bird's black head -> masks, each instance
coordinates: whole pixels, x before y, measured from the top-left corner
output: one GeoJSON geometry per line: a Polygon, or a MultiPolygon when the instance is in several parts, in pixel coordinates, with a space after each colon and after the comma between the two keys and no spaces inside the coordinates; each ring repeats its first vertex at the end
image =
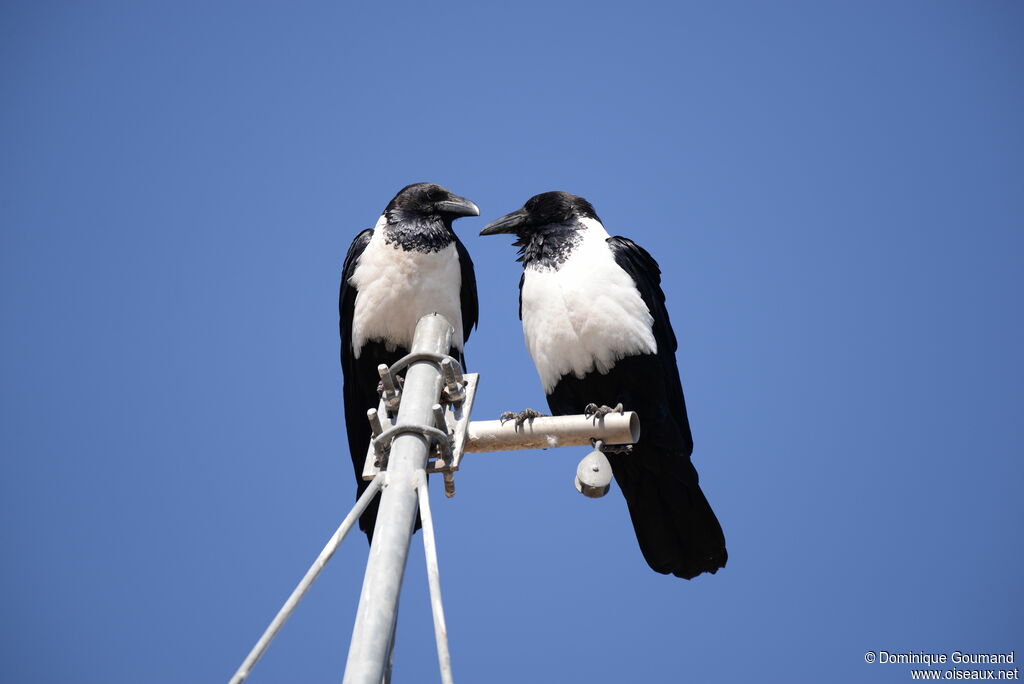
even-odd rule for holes
{"type": "Polygon", "coordinates": [[[414,183],[400,190],[387,206],[384,212],[388,219],[389,223],[435,217],[447,221],[449,225],[456,218],[467,216],[479,216],[479,209],[475,203],[454,194],[442,186],[430,183],[414,183]]]}
{"type": "Polygon", "coordinates": [[[532,196],[521,209],[506,215],[490,223],[481,231],[480,235],[514,234],[522,239],[534,233],[540,232],[551,226],[562,226],[574,224],[578,218],[590,218],[600,221],[593,207],[586,199],[570,193],[558,191],[551,191],[532,196]]]}
{"type": "Polygon", "coordinates": [[[433,252],[446,247],[454,238],[452,223],[457,218],[467,216],[479,216],[479,209],[475,203],[454,194],[442,186],[430,183],[417,183],[406,186],[390,201],[384,212],[386,223],[384,227],[385,239],[390,243],[396,243],[406,250],[433,252]]]}
{"type": "Polygon", "coordinates": [[[527,265],[556,268],[563,263],[580,240],[580,230],[584,228],[579,219],[587,218],[600,221],[592,205],[582,197],[559,191],[552,191],[536,195],[528,200],[521,209],[506,215],[490,223],[481,231],[480,235],[513,234],[518,238],[513,244],[520,248],[518,260],[527,265]]]}

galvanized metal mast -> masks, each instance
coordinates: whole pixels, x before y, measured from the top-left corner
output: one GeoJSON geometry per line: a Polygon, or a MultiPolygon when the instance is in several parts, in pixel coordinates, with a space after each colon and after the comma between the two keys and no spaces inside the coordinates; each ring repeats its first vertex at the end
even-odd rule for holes
{"type": "MultiPolygon", "coordinates": [[[[431,446],[429,439],[415,431],[417,427],[434,425],[433,406],[439,401],[444,378],[438,363],[426,359],[413,362],[407,371],[396,423],[397,429],[410,428],[409,432],[400,433],[392,440],[383,489],[350,646],[343,684],[380,684],[384,673],[389,647],[395,628],[398,600],[417,511],[418,472],[425,469],[431,446]]],[[[435,314],[421,319],[416,327],[411,354],[445,355],[449,351],[453,330],[442,316],[435,314]]]]}

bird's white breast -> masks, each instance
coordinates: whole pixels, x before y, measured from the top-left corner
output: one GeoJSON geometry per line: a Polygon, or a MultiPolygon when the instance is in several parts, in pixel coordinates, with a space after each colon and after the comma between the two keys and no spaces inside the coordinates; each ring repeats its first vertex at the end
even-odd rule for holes
{"type": "Polygon", "coordinates": [[[354,355],[358,358],[364,343],[374,340],[383,341],[389,350],[399,346],[410,349],[416,324],[422,316],[432,313],[442,314],[454,328],[453,342],[460,351],[463,347],[463,335],[460,294],[461,288],[461,273],[458,256],[454,242],[435,252],[405,251],[396,244],[388,244],[384,238],[384,217],[380,219],[349,281],[357,290],[354,308],[352,343],[354,355]]]}
{"type": "Polygon", "coordinates": [[[580,378],[592,370],[605,374],[621,359],[627,356],[658,351],[652,329],[653,319],[630,275],[618,266],[606,241],[608,234],[599,222],[591,219],[580,219],[587,228],[581,233],[582,240],[558,268],[530,266],[526,267],[521,296],[524,335],[527,347],[538,371],[545,393],[550,393],[563,375],[573,374],[580,378]]]}

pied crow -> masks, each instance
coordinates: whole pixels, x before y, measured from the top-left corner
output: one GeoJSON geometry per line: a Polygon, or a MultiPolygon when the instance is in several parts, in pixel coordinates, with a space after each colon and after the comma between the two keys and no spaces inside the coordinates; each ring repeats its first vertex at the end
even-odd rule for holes
{"type": "MultiPolygon", "coordinates": [[[[366,411],[378,406],[378,364],[390,365],[409,353],[416,324],[422,316],[437,312],[445,317],[454,328],[453,346],[449,353],[464,363],[464,343],[478,319],[478,303],[474,267],[467,251],[453,231],[451,222],[460,217],[480,215],[477,205],[434,183],[417,183],[404,187],[389,203],[373,228],[364,230],[355,237],[345,258],[340,290],[339,308],[344,405],[348,441],[357,483],[357,499],[369,485],[361,477],[371,434],[366,411]]],[[[361,516],[359,524],[371,542],[379,500],[378,495],[361,516]]]]}
{"type": "MultiPolygon", "coordinates": [[[[522,208],[486,225],[480,235],[514,234],[524,270],[520,282],[520,314],[527,348],[536,366],[551,411],[557,415],[585,413],[602,415],[624,408],[638,412],[641,422],[641,437],[630,453],[607,453],[616,480],[626,500],[639,545],[648,564],[657,572],[690,579],[703,572],[714,573],[728,561],[722,529],[698,484],[698,475],[690,460],[693,444],[675,354],[677,345],[666,308],[658,265],[648,252],[627,238],[609,236],[589,201],[566,192],[547,192],[530,198],[522,208]]],[[[518,420],[539,414],[528,409],[518,420]]]]}

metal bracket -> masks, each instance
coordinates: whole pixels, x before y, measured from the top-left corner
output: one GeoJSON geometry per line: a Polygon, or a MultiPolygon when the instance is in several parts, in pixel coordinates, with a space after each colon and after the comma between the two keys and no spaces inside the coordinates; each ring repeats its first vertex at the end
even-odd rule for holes
{"type": "Polygon", "coordinates": [[[465,400],[466,395],[464,388],[463,376],[461,370],[461,363],[451,358],[441,360],[441,369],[443,378],[445,385],[442,394],[442,399],[447,403],[455,405],[460,404],[465,400]]]}
{"type": "Polygon", "coordinates": [[[396,425],[384,431],[371,442],[371,449],[376,453],[375,465],[379,468],[386,467],[387,457],[392,441],[401,434],[418,434],[424,437],[438,448],[440,454],[446,458],[450,458],[452,448],[451,435],[435,427],[423,425],[410,424],[400,426],[396,425]]]}
{"type": "MultiPolygon", "coordinates": [[[[435,407],[435,426],[412,425],[403,427],[404,431],[424,435],[436,446],[426,467],[426,473],[444,473],[446,497],[454,496],[454,472],[459,469],[465,449],[469,442],[469,427],[472,408],[480,375],[473,373],[462,374],[458,363],[450,356],[438,354],[410,354],[393,364],[389,370],[393,374],[417,361],[433,361],[441,367],[446,386],[441,399],[448,405],[435,407]],[[457,383],[454,392],[449,391],[449,378],[457,383]],[[449,363],[453,365],[450,377],[445,368],[449,363]],[[443,416],[443,426],[438,418],[443,416]],[[441,435],[445,435],[445,440],[441,442],[441,435]]],[[[374,437],[367,452],[362,477],[366,481],[372,480],[377,473],[386,468],[387,452],[391,442],[400,432],[396,432],[397,410],[392,414],[386,410],[383,398],[371,422],[374,437]],[[378,448],[382,449],[384,453],[378,453],[378,448]]]]}
{"type": "Polygon", "coordinates": [[[464,385],[464,379],[459,360],[447,354],[436,354],[428,352],[409,353],[397,361],[388,369],[393,376],[415,362],[424,361],[433,362],[441,370],[444,381],[442,400],[447,403],[457,404],[462,402],[465,398],[464,385]]]}
{"type": "Polygon", "coordinates": [[[606,454],[621,454],[628,455],[632,454],[634,445],[632,444],[605,444],[601,439],[591,439],[591,444],[596,450],[606,454]]]}
{"type": "Polygon", "coordinates": [[[392,364],[389,370],[393,373],[398,373],[417,361],[430,361],[439,366],[444,359],[453,358],[446,354],[437,354],[430,352],[418,352],[408,354],[392,364]]]}
{"type": "Polygon", "coordinates": [[[380,364],[377,368],[380,379],[379,389],[378,391],[381,397],[382,410],[380,412],[390,417],[397,415],[397,411],[401,398],[401,391],[396,378],[385,364],[380,364]]]}

